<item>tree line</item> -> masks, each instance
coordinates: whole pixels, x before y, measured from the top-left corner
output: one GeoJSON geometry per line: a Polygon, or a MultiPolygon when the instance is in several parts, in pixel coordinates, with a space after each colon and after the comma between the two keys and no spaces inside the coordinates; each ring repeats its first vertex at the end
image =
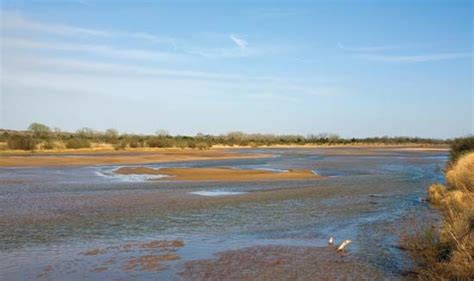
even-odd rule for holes
{"type": "Polygon", "coordinates": [[[392,145],[403,144],[449,144],[451,140],[410,137],[381,137],[359,138],[342,138],[335,134],[324,133],[305,135],[248,134],[241,132],[232,132],[220,135],[198,134],[194,136],[170,135],[166,130],[159,130],[153,135],[144,135],[120,133],[115,129],[108,129],[104,131],[97,131],[90,128],[82,128],[74,132],[64,132],[57,128],[51,128],[45,124],[33,123],[24,131],[0,130],[0,142],[5,143],[4,149],[21,150],[28,150],[65,148],[69,149],[90,148],[93,143],[103,143],[112,145],[117,150],[129,148],[166,148],[171,147],[184,148],[207,149],[215,145],[234,146],[246,146],[255,147],[277,145],[305,145],[309,144],[318,145],[353,144],[361,143],[370,144],[388,144],[392,145]]]}

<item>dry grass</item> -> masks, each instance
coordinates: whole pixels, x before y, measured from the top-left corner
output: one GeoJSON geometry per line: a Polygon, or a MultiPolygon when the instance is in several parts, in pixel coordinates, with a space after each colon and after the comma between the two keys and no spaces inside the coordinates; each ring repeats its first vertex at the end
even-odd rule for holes
{"type": "Polygon", "coordinates": [[[440,227],[425,227],[418,225],[413,234],[402,241],[403,247],[407,249],[418,266],[414,271],[417,280],[474,280],[474,152],[465,155],[452,165],[446,173],[447,186],[436,184],[429,187],[428,194],[429,201],[439,208],[443,217],[443,221],[440,227]]]}
{"type": "Polygon", "coordinates": [[[440,204],[444,197],[447,191],[447,187],[441,184],[432,184],[428,189],[428,201],[434,204],[440,204]]]}
{"type": "Polygon", "coordinates": [[[459,190],[464,192],[465,191],[474,192],[474,153],[469,153],[458,160],[453,167],[453,168],[446,172],[446,179],[449,186],[453,189],[459,190]]]}

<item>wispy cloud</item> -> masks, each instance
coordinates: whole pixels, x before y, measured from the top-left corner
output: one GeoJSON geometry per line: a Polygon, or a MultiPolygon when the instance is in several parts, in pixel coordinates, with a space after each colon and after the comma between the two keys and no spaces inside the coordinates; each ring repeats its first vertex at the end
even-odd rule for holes
{"type": "Polygon", "coordinates": [[[168,77],[193,78],[202,79],[239,79],[242,77],[238,75],[207,72],[169,69],[156,67],[148,67],[138,66],[134,64],[126,63],[107,63],[84,60],[56,58],[47,58],[27,56],[19,58],[4,58],[4,65],[11,71],[33,71],[66,73],[66,72],[87,74],[93,76],[102,75],[111,76],[115,76],[121,79],[133,76],[145,76],[168,77]]]}
{"type": "Polygon", "coordinates": [[[48,23],[34,20],[21,16],[20,14],[8,11],[2,11],[0,12],[2,27],[1,25],[2,30],[25,30],[44,33],[48,33],[62,36],[75,37],[73,36],[90,37],[103,37],[107,38],[116,37],[126,37],[145,40],[156,43],[168,44],[176,48],[176,41],[174,38],[158,36],[156,35],[144,32],[130,32],[96,29],[84,28],[70,25],[55,23],[48,23]]]}
{"type": "Polygon", "coordinates": [[[338,48],[345,51],[356,52],[378,52],[390,50],[397,49],[401,48],[401,46],[389,45],[384,45],[374,46],[376,45],[370,46],[348,46],[343,44],[339,42],[337,45],[338,48]]]}
{"type": "Polygon", "coordinates": [[[472,52],[458,52],[456,53],[438,53],[434,54],[412,55],[390,55],[368,54],[360,54],[356,55],[356,57],[372,61],[386,62],[401,63],[415,63],[420,62],[441,61],[446,60],[465,59],[474,57],[472,52]]]}
{"type": "Polygon", "coordinates": [[[71,51],[72,52],[85,53],[107,57],[112,57],[122,59],[145,60],[159,61],[182,60],[184,59],[184,55],[174,53],[136,49],[121,49],[106,45],[94,44],[80,44],[76,43],[72,44],[61,42],[49,42],[33,40],[21,38],[3,37],[1,44],[2,48],[15,50],[20,49],[49,50],[71,51]]]}
{"type": "Polygon", "coordinates": [[[230,39],[242,50],[246,50],[248,45],[248,42],[245,40],[236,36],[237,35],[230,35],[230,39]]]}
{"type": "MultiPolygon", "coordinates": [[[[87,87],[89,92],[99,91],[103,93],[108,93],[99,86],[102,80],[120,82],[115,84],[111,82],[107,89],[122,90],[120,85],[128,81],[140,81],[144,84],[154,84],[148,91],[162,89],[163,85],[171,83],[176,87],[192,84],[199,85],[205,93],[205,88],[220,89],[226,89],[226,91],[214,91],[224,96],[227,91],[231,92],[240,89],[238,92],[251,96],[256,96],[263,98],[262,94],[266,93],[278,96],[282,98],[300,99],[305,96],[309,97],[338,94],[338,89],[330,88],[307,81],[296,81],[280,77],[268,77],[248,76],[240,74],[208,72],[170,69],[157,67],[147,67],[129,63],[104,63],[74,59],[46,58],[29,56],[19,57],[8,57],[4,58],[3,66],[9,70],[5,77],[12,83],[26,83],[26,76],[36,84],[49,85],[54,89],[59,81],[63,81],[65,90],[69,87],[87,87]],[[82,82],[95,80],[98,84],[82,82]],[[56,79],[44,79],[40,77],[56,77],[56,79]]],[[[192,87],[187,90],[192,92],[192,87]]]]}
{"type": "MultiPolygon", "coordinates": [[[[141,31],[132,32],[91,28],[87,28],[59,23],[51,23],[34,20],[12,11],[0,11],[1,30],[5,32],[4,39],[6,34],[16,34],[15,31],[23,31],[53,35],[58,42],[62,40],[67,43],[54,43],[56,46],[46,42],[18,42],[6,42],[11,45],[16,44],[23,48],[45,48],[72,51],[81,51],[112,56],[140,59],[151,59],[156,60],[175,59],[180,56],[185,57],[195,56],[210,59],[219,59],[245,57],[260,55],[266,55],[273,54],[281,51],[273,46],[271,48],[255,46],[250,48],[248,42],[240,36],[233,34],[229,34],[212,35],[219,40],[204,40],[204,44],[202,38],[193,38],[192,41],[157,35],[141,31]],[[158,51],[136,50],[124,50],[105,45],[86,45],[78,43],[70,43],[69,38],[75,39],[96,39],[101,38],[107,41],[115,39],[133,39],[155,43],[167,48],[168,52],[158,51]],[[226,46],[229,39],[238,48],[226,46]]],[[[30,40],[26,38],[23,40],[30,40]]]]}
{"type": "Polygon", "coordinates": [[[365,60],[382,62],[403,63],[418,63],[423,62],[438,61],[460,59],[472,58],[473,54],[472,52],[455,52],[437,53],[413,55],[401,55],[393,54],[392,50],[403,48],[407,46],[393,45],[365,46],[348,46],[338,43],[337,47],[342,50],[350,52],[354,57],[365,60]]]}

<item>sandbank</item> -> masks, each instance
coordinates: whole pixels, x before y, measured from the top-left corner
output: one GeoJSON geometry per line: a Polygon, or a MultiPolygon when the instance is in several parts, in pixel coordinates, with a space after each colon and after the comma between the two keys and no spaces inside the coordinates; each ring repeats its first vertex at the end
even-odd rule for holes
{"type": "Polygon", "coordinates": [[[290,180],[313,179],[321,177],[310,170],[305,170],[293,169],[283,172],[276,172],[264,170],[246,170],[226,168],[166,168],[156,169],[145,167],[123,167],[115,170],[115,174],[128,175],[162,175],[167,176],[156,180],[166,179],[165,180],[190,181],[247,181],[270,180],[290,180]]]}

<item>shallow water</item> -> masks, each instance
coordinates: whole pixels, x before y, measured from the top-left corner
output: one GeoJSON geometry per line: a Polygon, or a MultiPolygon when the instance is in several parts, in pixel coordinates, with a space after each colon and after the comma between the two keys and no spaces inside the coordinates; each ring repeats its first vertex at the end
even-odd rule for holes
{"type": "Polygon", "coordinates": [[[228,167],[242,169],[262,169],[281,172],[291,169],[309,169],[327,177],[315,180],[265,182],[174,182],[156,178],[114,175],[112,171],[121,166],[66,167],[62,168],[0,168],[0,272],[4,280],[21,280],[44,279],[48,280],[113,279],[182,279],[179,273],[187,261],[209,258],[219,252],[257,245],[323,246],[331,234],[337,240],[352,239],[348,252],[353,258],[377,267],[388,277],[399,279],[409,264],[407,257],[397,248],[397,232],[405,218],[411,215],[422,216],[430,212],[429,207],[421,200],[428,184],[442,180],[442,169],[447,158],[446,153],[408,151],[345,149],[257,149],[240,151],[240,153],[271,153],[275,156],[270,158],[131,165],[126,166],[167,167],[228,167]],[[125,270],[123,265],[131,258],[152,253],[143,250],[115,251],[129,241],[174,240],[181,239],[185,245],[175,251],[180,260],[165,261],[160,271],[125,270]],[[104,254],[89,256],[80,253],[97,248],[104,249],[104,254]]]}
{"type": "Polygon", "coordinates": [[[209,190],[207,191],[198,191],[188,192],[191,194],[202,196],[207,196],[211,197],[220,196],[228,196],[245,194],[247,192],[232,191],[214,190],[209,190]]]}

